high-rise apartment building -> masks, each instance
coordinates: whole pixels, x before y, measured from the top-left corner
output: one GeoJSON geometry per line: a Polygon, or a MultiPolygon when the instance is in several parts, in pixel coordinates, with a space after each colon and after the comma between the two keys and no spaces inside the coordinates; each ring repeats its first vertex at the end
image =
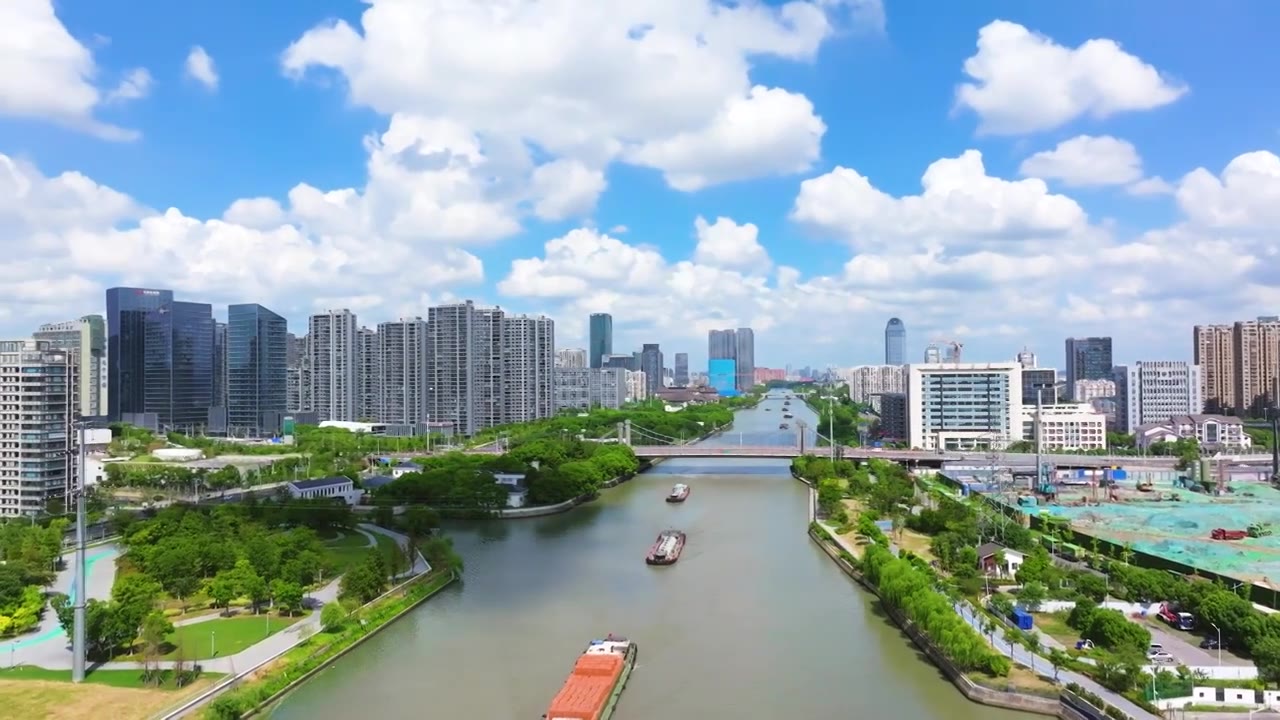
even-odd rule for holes
{"type": "Polygon", "coordinates": [[[754,385],[754,371],[755,367],[754,354],[755,345],[754,340],[754,331],[750,328],[737,328],[735,335],[735,358],[737,377],[736,387],[741,392],[749,392],[754,385]]]}
{"type": "Polygon", "coordinates": [[[1017,360],[1024,369],[1033,369],[1037,368],[1037,355],[1029,349],[1024,347],[1022,351],[1017,354],[1017,360]]]}
{"type": "Polygon", "coordinates": [[[175,301],[170,290],[116,287],[107,290],[108,415],[111,419],[188,432],[197,432],[207,423],[213,402],[214,360],[214,323],[210,304],[175,301]]]}
{"type": "Polygon", "coordinates": [[[555,373],[554,390],[556,398],[556,409],[588,410],[594,408],[618,409],[627,401],[627,385],[626,378],[628,371],[618,368],[556,368],[555,373]]]}
{"type": "Polygon", "coordinates": [[[1165,423],[1175,416],[1196,415],[1203,412],[1203,402],[1200,369],[1193,364],[1179,361],[1140,361],[1127,366],[1121,365],[1114,368],[1117,407],[1116,420],[1120,432],[1131,433],[1141,426],[1152,423],[1165,423]]]}
{"type": "Polygon", "coordinates": [[[1280,407],[1280,321],[1275,318],[1258,318],[1257,320],[1236,322],[1233,329],[1234,342],[1236,394],[1241,414],[1256,417],[1266,417],[1267,410],[1280,407]]]}
{"type": "Polygon", "coordinates": [[[902,366],[906,363],[906,332],[905,325],[901,319],[894,317],[889,320],[885,329],[885,364],[902,366]]]}
{"type": "Polygon", "coordinates": [[[602,368],[603,358],[613,354],[613,328],[612,315],[605,313],[596,313],[589,316],[589,342],[590,368],[602,368]]]}
{"type": "Polygon", "coordinates": [[[736,330],[710,330],[708,336],[708,361],[709,375],[711,362],[717,360],[733,360],[735,364],[735,389],[741,392],[749,391],[754,385],[754,372],[755,368],[754,353],[754,331],[749,328],[740,328],[736,330]]]}
{"type": "Polygon", "coordinates": [[[470,436],[483,429],[501,424],[503,415],[503,361],[502,310],[495,308],[478,308],[470,301],[460,303],[431,307],[428,314],[429,356],[429,411],[433,422],[449,422],[457,434],[470,436]]]}
{"type": "Polygon", "coordinates": [[[371,422],[379,422],[382,415],[381,360],[380,337],[376,331],[366,327],[358,328],[356,339],[356,417],[358,421],[371,422]]]}
{"type": "Polygon", "coordinates": [[[1112,341],[1111,337],[1090,337],[1086,338],[1068,338],[1065,342],[1065,386],[1072,389],[1076,380],[1095,379],[1111,379],[1113,366],[1112,341]]]}
{"type": "Polygon", "coordinates": [[[851,401],[870,405],[877,410],[881,409],[881,396],[888,393],[905,393],[907,372],[905,365],[891,364],[889,365],[878,365],[860,366],[841,371],[839,374],[849,387],[849,396],[851,401]]]}
{"type": "Polygon", "coordinates": [[[1202,391],[1207,412],[1230,413],[1251,417],[1266,417],[1269,408],[1276,408],[1280,393],[1280,318],[1261,317],[1251,321],[1239,321],[1229,325],[1196,326],[1193,331],[1194,362],[1201,369],[1202,391]]]}
{"type": "Polygon", "coordinates": [[[688,353],[676,353],[674,357],[673,380],[673,384],[678,387],[688,387],[690,382],[688,353]]]}
{"type": "Polygon", "coordinates": [[[99,315],[88,315],[77,320],[41,325],[32,339],[50,342],[50,348],[67,352],[77,365],[79,414],[86,417],[107,415],[107,373],[106,326],[105,319],[99,315]]]}
{"type": "Polygon", "coordinates": [[[292,413],[311,411],[311,384],[309,335],[299,337],[289,334],[288,339],[289,347],[287,355],[287,410],[292,413]]]}
{"type": "Polygon", "coordinates": [[[651,344],[643,344],[641,352],[640,368],[645,375],[645,386],[646,396],[653,396],[662,386],[663,357],[659,344],[653,343],[651,344]]]}
{"type": "Polygon", "coordinates": [[[556,350],[555,366],[558,368],[573,368],[577,369],[589,367],[587,350],[579,348],[565,348],[556,350]]]}
{"type": "Polygon", "coordinates": [[[1202,393],[1207,413],[1237,413],[1241,406],[1237,385],[1236,370],[1238,365],[1235,350],[1235,329],[1233,325],[1198,325],[1193,328],[1193,362],[1201,371],[1202,393]]]}
{"type": "Polygon", "coordinates": [[[1103,398],[1114,398],[1116,394],[1116,384],[1111,378],[1106,380],[1080,380],[1075,382],[1071,396],[1079,403],[1084,403],[1103,398]]]}
{"type": "Polygon", "coordinates": [[[381,413],[374,419],[384,423],[413,425],[429,423],[429,336],[428,323],[419,316],[379,324],[376,332],[375,365],[372,372],[377,381],[374,385],[381,395],[377,405],[381,413]]]}
{"type": "Polygon", "coordinates": [[[258,304],[233,304],[228,307],[228,321],[226,325],[227,401],[227,422],[232,433],[260,437],[278,433],[287,410],[287,357],[288,353],[287,324],[285,318],[258,304]]]}
{"type": "Polygon", "coordinates": [[[907,391],[909,442],[913,448],[932,450],[966,450],[982,448],[999,448],[1021,439],[1022,397],[1021,366],[1015,362],[986,364],[978,363],[915,364],[908,366],[907,391]]]}
{"type": "Polygon", "coordinates": [[[503,396],[503,423],[525,422],[550,417],[555,413],[554,322],[548,317],[509,316],[502,318],[503,396]]]}
{"type": "Polygon", "coordinates": [[[356,316],[347,309],[336,309],[312,315],[309,319],[310,393],[311,409],[317,413],[319,420],[358,421],[360,395],[358,391],[359,372],[357,367],[359,358],[358,347],[360,341],[356,316]]]}
{"type": "Polygon", "coordinates": [[[942,352],[940,346],[934,342],[926,346],[923,356],[924,362],[926,364],[938,364],[942,362],[942,352]]]}
{"type": "Polygon", "coordinates": [[[66,495],[74,481],[76,460],[73,424],[79,408],[76,373],[80,365],[71,351],[56,349],[50,340],[21,339],[0,341],[0,493],[0,517],[34,516],[44,511],[48,500],[66,495]]]}
{"type": "Polygon", "coordinates": [[[641,371],[625,371],[626,393],[626,402],[645,402],[649,397],[648,390],[649,382],[645,372],[641,371]]]}

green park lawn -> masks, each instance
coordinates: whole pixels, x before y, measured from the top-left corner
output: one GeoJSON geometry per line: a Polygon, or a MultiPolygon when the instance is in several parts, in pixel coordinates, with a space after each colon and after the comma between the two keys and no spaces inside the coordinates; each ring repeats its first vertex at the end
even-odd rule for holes
{"type": "MultiPolygon", "coordinates": [[[[363,560],[370,549],[367,538],[361,533],[354,531],[349,531],[340,537],[325,543],[325,547],[338,568],[338,572],[345,572],[353,566],[363,560]]],[[[388,547],[395,547],[395,541],[385,535],[374,533],[377,546],[381,551],[388,547]]]]}
{"type": "MultiPolygon", "coordinates": [[[[184,649],[184,658],[188,660],[202,660],[236,654],[291,626],[304,618],[304,613],[291,617],[283,617],[273,613],[265,613],[258,615],[247,615],[206,621],[177,627],[166,639],[165,653],[157,659],[174,660],[179,648],[184,649]]],[[[118,658],[120,660],[142,661],[141,652],[118,658]]]]}
{"type": "MultiPolygon", "coordinates": [[[[148,687],[144,682],[141,672],[137,670],[111,670],[100,669],[86,671],[85,682],[119,688],[141,688],[148,687]]],[[[70,682],[72,677],[70,670],[54,670],[25,665],[20,665],[16,667],[0,669],[0,681],[15,680],[23,680],[57,682],[70,682]]],[[[220,674],[203,672],[201,678],[218,678],[220,674]]],[[[164,684],[160,687],[170,687],[164,684]]]]}

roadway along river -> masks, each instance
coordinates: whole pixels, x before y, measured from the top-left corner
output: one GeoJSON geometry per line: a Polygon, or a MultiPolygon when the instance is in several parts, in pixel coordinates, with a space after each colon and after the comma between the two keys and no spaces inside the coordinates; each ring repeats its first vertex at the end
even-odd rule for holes
{"type": "MultiPolygon", "coordinates": [[[[806,535],[806,487],[790,478],[786,461],[755,459],[671,460],[567,514],[536,519],[474,522],[448,528],[466,564],[464,583],[453,586],[352,653],[292,695],[271,715],[276,720],[457,717],[472,720],[534,720],[540,717],[588,640],[613,632],[628,635],[640,645],[639,661],[614,720],[711,719],[767,720],[836,717],[971,720],[1022,720],[1033,716],[970,704],[871,606],[868,595],[842,573],[806,535]],[[690,543],[677,566],[646,567],[643,556],[659,531],[670,527],[687,530],[690,543]],[[692,484],[690,500],[679,506],[663,502],[672,484],[682,481],[692,484]]],[[[795,434],[780,430],[781,399],[738,414],[734,431],[712,441],[717,444],[782,444],[795,434]]],[[[796,400],[792,406],[798,418],[812,423],[814,414],[796,400]]]]}

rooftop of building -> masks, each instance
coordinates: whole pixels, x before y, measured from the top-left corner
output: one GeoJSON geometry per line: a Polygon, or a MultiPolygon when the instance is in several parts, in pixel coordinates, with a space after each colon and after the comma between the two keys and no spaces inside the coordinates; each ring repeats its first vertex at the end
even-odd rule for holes
{"type": "Polygon", "coordinates": [[[331,477],[292,481],[288,484],[294,488],[300,490],[313,489],[327,487],[340,486],[346,484],[354,485],[354,483],[351,479],[343,476],[335,476],[331,477]]]}

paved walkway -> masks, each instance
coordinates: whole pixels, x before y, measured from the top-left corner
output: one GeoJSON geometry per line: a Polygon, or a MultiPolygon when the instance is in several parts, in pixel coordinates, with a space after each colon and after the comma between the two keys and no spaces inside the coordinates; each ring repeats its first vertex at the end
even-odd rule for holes
{"type": "MultiPolygon", "coordinates": [[[[1010,657],[1013,662],[1032,669],[1041,674],[1052,676],[1052,664],[1040,654],[1031,654],[1017,644],[1010,644],[1004,634],[1004,628],[997,626],[993,639],[982,631],[982,620],[985,616],[977,612],[966,602],[961,601],[954,604],[957,614],[989,641],[993,648],[1010,657]]],[[[1059,681],[1065,684],[1074,682],[1127,713],[1136,720],[1159,720],[1158,716],[1152,715],[1121,696],[1103,687],[1091,679],[1073,672],[1063,670],[1058,673],[1059,681]]],[[[834,528],[822,525],[848,553],[855,554],[854,546],[834,532],[834,528]]]]}
{"type": "MultiPolygon", "coordinates": [[[[25,664],[46,667],[61,667],[50,664],[65,656],[66,667],[70,667],[70,641],[52,608],[46,606],[37,629],[0,645],[0,663],[5,663],[5,667],[25,664]]],[[[116,572],[115,559],[120,551],[113,543],[86,549],[87,598],[103,600],[109,598],[116,572]]],[[[58,573],[49,591],[65,593],[74,601],[78,592],[74,582],[75,552],[63,554],[66,568],[58,573]]]]}

